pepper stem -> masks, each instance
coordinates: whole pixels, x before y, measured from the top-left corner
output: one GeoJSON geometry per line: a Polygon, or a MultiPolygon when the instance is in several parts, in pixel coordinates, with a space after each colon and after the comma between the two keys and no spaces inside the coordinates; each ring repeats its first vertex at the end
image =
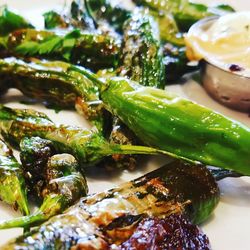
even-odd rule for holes
{"type": "Polygon", "coordinates": [[[65,197],[62,195],[55,194],[51,194],[47,196],[46,196],[40,208],[33,214],[26,216],[24,216],[0,222],[0,229],[6,229],[18,227],[23,227],[27,229],[29,227],[37,225],[47,220],[51,217],[59,213],[64,209],[64,205],[65,197]]]}
{"type": "Polygon", "coordinates": [[[178,156],[176,154],[170,153],[170,152],[154,148],[145,146],[127,145],[114,144],[110,144],[109,151],[110,152],[105,152],[106,156],[108,154],[139,154],[158,155],[166,155],[166,156],[174,158],[179,159],[192,163],[198,163],[184,157],[178,156]]]}

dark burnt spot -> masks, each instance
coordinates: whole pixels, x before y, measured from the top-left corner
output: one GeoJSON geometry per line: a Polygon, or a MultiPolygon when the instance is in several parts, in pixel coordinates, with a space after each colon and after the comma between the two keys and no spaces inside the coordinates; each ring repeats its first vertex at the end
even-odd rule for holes
{"type": "Polygon", "coordinates": [[[148,194],[147,192],[144,193],[140,192],[136,192],[135,195],[139,198],[137,199],[142,199],[146,197],[148,194]]]}
{"type": "Polygon", "coordinates": [[[102,229],[105,231],[109,230],[113,230],[117,228],[121,228],[129,226],[135,223],[140,221],[144,216],[145,215],[140,214],[138,215],[126,215],[119,217],[115,219],[108,225],[104,228],[102,229]]]}
{"type": "Polygon", "coordinates": [[[139,225],[131,237],[126,241],[117,248],[121,250],[134,249],[186,249],[207,250],[211,249],[208,238],[198,227],[192,224],[180,215],[174,214],[164,219],[154,218],[147,218],[141,221],[139,225]]]}

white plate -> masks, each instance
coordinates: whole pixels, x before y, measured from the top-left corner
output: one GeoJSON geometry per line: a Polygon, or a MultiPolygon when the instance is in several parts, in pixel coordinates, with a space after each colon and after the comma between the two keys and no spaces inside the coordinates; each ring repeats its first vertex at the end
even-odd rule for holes
{"type": "MultiPolygon", "coordinates": [[[[214,250],[241,250],[250,249],[250,236],[249,232],[250,218],[250,178],[245,177],[236,179],[229,178],[219,183],[221,190],[221,200],[218,206],[208,222],[202,225],[203,230],[209,237],[214,250]]],[[[90,189],[90,193],[103,191],[125,181],[138,177],[147,172],[159,166],[163,165],[166,160],[160,157],[155,157],[147,162],[142,166],[138,167],[137,171],[130,172],[126,171],[110,174],[98,172],[94,169],[88,179],[90,189]]],[[[213,101],[196,82],[190,80],[183,85],[175,85],[167,88],[208,107],[220,112],[245,124],[250,127],[250,118],[245,114],[230,110],[213,101]]],[[[47,10],[54,8],[60,9],[65,2],[64,0],[34,0],[30,1],[10,0],[0,0],[0,5],[7,4],[11,7],[16,9],[26,16],[35,24],[41,23],[42,19],[40,14],[47,10]]],[[[43,106],[36,105],[35,108],[48,114],[55,122],[83,126],[87,127],[88,125],[85,120],[74,112],[66,111],[61,111],[58,115],[52,110],[45,109],[43,106]]],[[[20,97],[19,93],[15,91],[10,91],[7,96],[1,99],[1,103],[7,103],[12,107],[26,107],[25,105],[21,105],[18,101],[20,97]]],[[[20,234],[22,230],[16,229],[4,230],[0,231],[0,246],[10,239],[20,234]]],[[[224,3],[229,3],[238,10],[250,10],[250,2],[245,0],[224,0],[224,3]]],[[[0,202],[0,219],[5,219],[20,215],[13,211],[10,207],[0,202]]],[[[201,1],[211,4],[219,2],[217,1],[201,1]]]]}

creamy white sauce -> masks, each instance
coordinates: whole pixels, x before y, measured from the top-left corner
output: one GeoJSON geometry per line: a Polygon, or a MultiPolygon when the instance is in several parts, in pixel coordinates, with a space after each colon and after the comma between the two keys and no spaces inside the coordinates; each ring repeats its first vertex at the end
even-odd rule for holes
{"type": "Polygon", "coordinates": [[[211,20],[211,25],[202,24],[193,26],[186,35],[186,42],[188,50],[188,57],[192,60],[197,60],[204,59],[228,71],[232,64],[239,66],[241,70],[233,72],[250,77],[250,11],[245,11],[226,15],[212,21],[211,20]]]}

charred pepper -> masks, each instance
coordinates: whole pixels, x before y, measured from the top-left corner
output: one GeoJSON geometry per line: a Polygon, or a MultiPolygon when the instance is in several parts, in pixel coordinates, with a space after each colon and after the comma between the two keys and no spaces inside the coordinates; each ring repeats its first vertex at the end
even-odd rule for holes
{"type": "Polygon", "coordinates": [[[60,32],[43,30],[27,29],[21,29],[10,33],[6,36],[1,38],[3,47],[0,51],[0,54],[12,56],[30,56],[57,60],[58,59],[76,64],[85,66],[93,69],[97,69],[105,67],[111,67],[117,65],[119,53],[120,53],[120,41],[110,36],[102,34],[97,34],[86,32],[80,32],[79,28],[71,31],[65,30],[60,30],[60,32]]]}
{"type": "Polygon", "coordinates": [[[163,154],[169,156],[176,157],[175,155],[167,152],[149,147],[141,146],[128,145],[112,144],[106,141],[105,139],[98,131],[85,129],[78,127],[62,125],[57,126],[43,113],[32,110],[24,109],[12,109],[4,106],[0,106],[0,132],[5,139],[15,145],[18,146],[22,138],[27,137],[38,136],[45,139],[51,140],[57,152],[62,152],[72,154],[78,161],[83,168],[95,164],[101,160],[106,156],[118,154],[163,154]]]}
{"type": "Polygon", "coordinates": [[[40,227],[29,233],[20,237],[3,247],[3,249],[10,249],[21,248],[26,250],[31,249],[45,249],[49,248],[54,249],[108,249],[112,243],[118,245],[126,240],[131,236],[139,222],[144,218],[150,216],[155,216],[160,218],[164,218],[172,214],[182,214],[186,216],[194,223],[199,223],[207,219],[219,201],[219,190],[216,182],[208,170],[204,167],[196,165],[190,165],[179,161],[175,161],[161,168],[135,180],[123,184],[108,191],[82,198],[79,203],[69,209],[63,214],[54,217],[40,227]]]}
{"type": "MultiPolygon", "coordinates": [[[[67,208],[75,203],[79,199],[87,194],[88,190],[87,184],[84,176],[77,171],[79,167],[77,162],[75,158],[71,155],[67,154],[57,154],[50,157],[45,167],[41,173],[45,172],[45,184],[42,190],[40,195],[43,199],[43,202],[39,209],[30,215],[4,221],[0,223],[0,229],[3,229],[15,227],[28,227],[40,224],[48,219],[53,216],[61,213],[67,208]]],[[[35,144],[39,139],[35,137],[35,144]]],[[[31,140],[30,144],[34,139],[25,139],[27,140],[31,140]]]]}
{"type": "Polygon", "coordinates": [[[5,202],[11,205],[16,209],[20,210],[22,214],[27,215],[29,214],[29,209],[27,199],[27,192],[24,177],[22,171],[21,166],[13,155],[12,150],[0,139],[0,199],[5,202]]]}
{"type": "Polygon", "coordinates": [[[122,51],[122,58],[121,75],[124,75],[137,82],[145,86],[151,86],[159,88],[164,88],[165,84],[164,73],[163,56],[160,44],[158,26],[153,17],[147,14],[142,11],[138,11],[132,15],[131,19],[127,20],[124,26],[124,43],[122,51]]]}

